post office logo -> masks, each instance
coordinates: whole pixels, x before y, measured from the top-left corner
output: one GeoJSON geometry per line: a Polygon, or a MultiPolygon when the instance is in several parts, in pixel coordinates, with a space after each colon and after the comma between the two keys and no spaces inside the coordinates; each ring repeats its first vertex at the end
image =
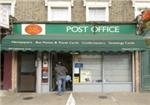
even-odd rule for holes
{"type": "Polygon", "coordinates": [[[45,24],[22,24],[22,35],[45,35],[45,24]]]}

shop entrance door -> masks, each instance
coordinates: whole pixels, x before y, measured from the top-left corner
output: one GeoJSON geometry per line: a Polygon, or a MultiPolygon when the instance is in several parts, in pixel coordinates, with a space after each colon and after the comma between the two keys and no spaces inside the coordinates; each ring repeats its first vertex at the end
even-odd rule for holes
{"type": "MultiPolygon", "coordinates": [[[[56,65],[58,62],[59,61],[61,61],[64,66],[68,69],[68,71],[67,75],[70,75],[72,80],[72,55],[68,53],[52,53],[51,56],[51,64],[52,62],[51,66],[52,64],[51,73],[51,89],[52,91],[56,91],[57,90],[56,77],[56,73],[54,69],[56,65]]],[[[72,82],[67,82],[66,85],[66,90],[71,91],[72,89],[72,82]]]]}
{"type": "Polygon", "coordinates": [[[36,73],[35,62],[36,54],[32,52],[27,52],[25,53],[21,52],[23,53],[19,53],[18,60],[18,91],[23,92],[34,92],[36,87],[36,73]]]}

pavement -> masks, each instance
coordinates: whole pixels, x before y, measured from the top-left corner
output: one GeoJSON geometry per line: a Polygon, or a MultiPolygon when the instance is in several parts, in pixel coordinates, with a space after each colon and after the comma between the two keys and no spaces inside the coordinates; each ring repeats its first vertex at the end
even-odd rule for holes
{"type": "MultiPolygon", "coordinates": [[[[150,105],[150,93],[128,93],[124,92],[116,93],[92,93],[94,92],[89,93],[85,93],[79,92],[80,93],[74,92],[72,93],[76,103],[76,105],[150,105]]],[[[8,92],[4,92],[0,91],[0,105],[66,105],[67,100],[70,95],[70,92],[66,92],[64,93],[60,96],[56,95],[56,93],[55,92],[51,92],[46,94],[30,93],[20,93],[8,92]]]]}

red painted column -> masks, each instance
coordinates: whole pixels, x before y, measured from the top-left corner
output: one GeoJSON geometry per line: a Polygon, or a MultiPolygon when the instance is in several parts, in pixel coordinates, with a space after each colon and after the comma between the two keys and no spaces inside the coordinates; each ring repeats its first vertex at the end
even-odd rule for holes
{"type": "Polygon", "coordinates": [[[11,89],[12,85],[11,79],[11,75],[12,71],[11,72],[12,68],[12,52],[5,52],[4,55],[4,68],[3,81],[3,89],[7,90],[10,89],[11,89]]]}

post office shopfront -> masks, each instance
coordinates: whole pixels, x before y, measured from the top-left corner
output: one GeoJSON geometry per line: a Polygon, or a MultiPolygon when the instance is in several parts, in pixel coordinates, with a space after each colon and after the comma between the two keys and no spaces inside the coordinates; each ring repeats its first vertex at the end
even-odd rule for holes
{"type": "Polygon", "coordinates": [[[54,68],[57,62],[61,60],[67,68],[72,79],[71,83],[67,84],[67,88],[69,91],[88,92],[118,92],[123,91],[131,92],[135,90],[136,75],[137,77],[136,71],[140,69],[139,64],[140,60],[139,59],[140,53],[145,50],[145,43],[142,36],[135,35],[135,31],[136,31],[134,23],[105,23],[101,24],[87,23],[30,23],[17,22],[19,23],[14,23],[13,34],[5,37],[2,42],[2,49],[7,52],[12,52],[12,66],[13,73],[17,76],[13,78],[14,84],[16,83],[13,88],[15,88],[19,91],[33,91],[41,93],[55,91],[57,87],[55,73],[54,68]]]}

